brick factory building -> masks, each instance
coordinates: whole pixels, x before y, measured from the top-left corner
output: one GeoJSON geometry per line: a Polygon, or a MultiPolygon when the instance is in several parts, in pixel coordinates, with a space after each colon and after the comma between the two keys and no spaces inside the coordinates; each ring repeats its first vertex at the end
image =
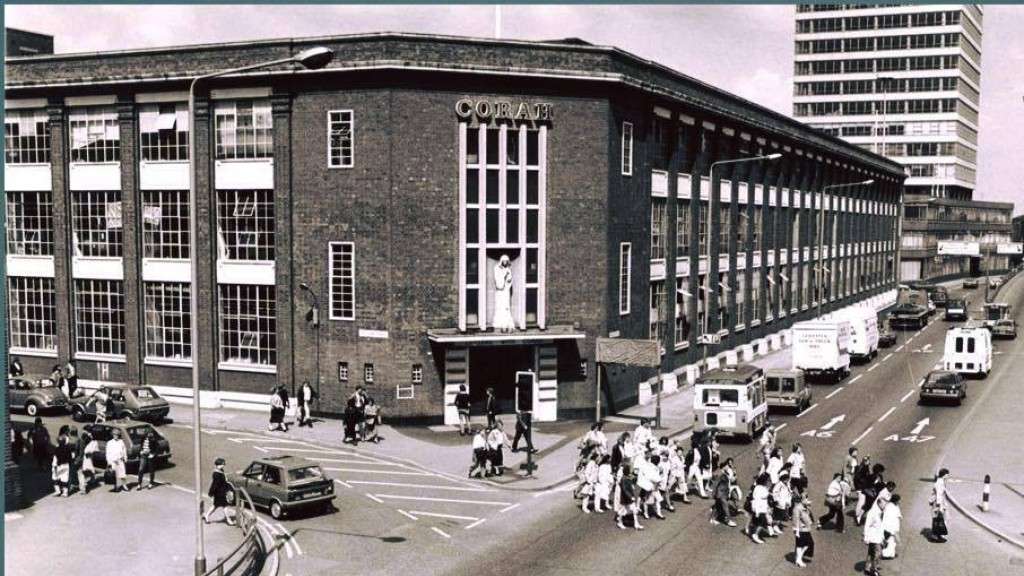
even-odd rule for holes
{"type": "MultiPolygon", "coordinates": [[[[710,355],[763,339],[815,314],[819,218],[824,213],[822,296],[826,312],[894,289],[897,219],[904,176],[900,165],[657,64],[619,50],[575,40],[532,42],[386,33],[7,59],[6,197],[11,347],[31,372],[47,372],[54,362],[74,359],[81,379],[144,382],[174,395],[190,385],[191,360],[199,362],[202,386],[226,404],[310,379],[320,390],[322,412],[339,412],[356,385],[365,385],[390,416],[437,421],[455,417],[449,401],[462,383],[478,403],[489,385],[509,409],[516,371],[536,373],[535,419],[548,420],[593,413],[596,387],[595,338],[659,339],[667,387],[700,362],[703,314],[722,339],[710,355]],[[321,71],[285,67],[218,79],[196,104],[199,318],[189,318],[188,95],[189,77],[219,69],[278,59],[319,44],[334,50],[336,59],[321,71]],[[719,165],[708,180],[712,162],[778,153],[777,160],[719,165]],[[320,305],[319,326],[307,318],[315,294],[320,305]],[[873,179],[874,184],[826,188],[873,179]]],[[[602,367],[602,405],[616,410],[636,402],[652,369],[602,367]]]]}

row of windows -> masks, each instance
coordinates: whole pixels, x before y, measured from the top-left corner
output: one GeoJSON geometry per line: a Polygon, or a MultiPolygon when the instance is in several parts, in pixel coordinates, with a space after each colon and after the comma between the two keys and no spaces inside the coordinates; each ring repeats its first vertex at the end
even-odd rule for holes
{"type": "Polygon", "coordinates": [[[885,113],[896,114],[950,113],[958,111],[957,99],[952,98],[944,99],[930,99],[870,101],[829,102],[798,103],[794,105],[794,114],[799,117],[807,116],[870,115],[881,114],[884,106],[885,113]]]}
{"type": "Polygon", "coordinates": [[[956,47],[961,45],[960,33],[939,33],[935,34],[905,35],[872,37],[860,37],[840,39],[802,40],[796,42],[796,55],[829,53],[882,51],[916,49],[926,49],[956,47]]]}
{"type": "Polygon", "coordinates": [[[870,73],[896,71],[940,70],[944,69],[949,70],[956,69],[962,65],[973,70],[974,69],[956,55],[945,55],[941,56],[919,56],[845,60],[797,61],[794,66],[794,74],[799,76],[814,75],[827,75],[849,73],[870,73]]]}
{"type": "Polygon", "coordinates": [[[960,11],[938,11],[910,14],[893,14],[874,16],[864,16],[842,17],[796,20],[796,33],[813,33],[917,27],[949,26],[960,24],[962,19],[960,11]]]}
{"type": "Polygon", "coordinates": [[[885,81],[879,79],[861,80],[799,82],[795,84],[794,93],[799,96],[816,95],[863,94],[890,94],[922,92],[951,91],[957,90],[960,85],[958,77],[927,77],[923,78],[889,79],[885,81]]]}
{"type": "Polygon", "coordinates": [[[1010,215],[1009,211],[987,208],[950,206],[938,205],[940,206],[906,205],[904,209],[904,217],[908,220],[920,220],[950,222],[997,223],[1010,223],[1010,215]]]}
{"type": "MultiPolygon", "coordinates": [[[[411,365],[410,376],[409,382],[413,385],[419,385],[423,383],[423,364],[416,363],[411,365]]],[[[338,374],[338,379],[340,383],[348,383],[350,380],[350,369],[349,362],[345,361],[339,361],[337,366],[338,374]]],[[[376,377],[375,365],[372,363],[363,363],[363,382],[366,384],[374,384],[376,377]]],[[[399,388],[399,400],[403,391],[399,388]]]]}
{"type": "Polygon", "coordinates": [[[956,135],[973,143],[977,143],[977,135],[976,131],[957,121],[933,121],[931,122],[908,122],[890,123],[886,126],[881,126],[874,124],[853,123],[831,124],[817,124],[815,128],[827,134],[846,137],[857,136],[886,135],[911,135],[915,136],[928,135],[956,135]]]}
{"type": "MultiPolygon", "coordinates": [[[[268,100],[241,100],[228,102],[217,102],[214,109],[215,151],[216,159],[245,159],[268,158],[273,157],[273,122],[270,104],[268,100]]],[[[72,107],[68,115],[70,162],[93,163],[116,162],[120,160],[120,127],[116,108],[109,106],[72,107]]],[[[138,110],[140,152],[142,161],[187,161],[189,153],[188,140],[189,121],[187,105],[183,103],[141,105],[138,110]]],[[[50,163],[51,145],[47,115],[44,110],[12,110],[5,115],[5,163],[10,164],[50,163]]],[[[354,166],[354,113],[350,110],[328,111],[327,124],[327,161],[330,168],[346,168],[354,166]]]]}

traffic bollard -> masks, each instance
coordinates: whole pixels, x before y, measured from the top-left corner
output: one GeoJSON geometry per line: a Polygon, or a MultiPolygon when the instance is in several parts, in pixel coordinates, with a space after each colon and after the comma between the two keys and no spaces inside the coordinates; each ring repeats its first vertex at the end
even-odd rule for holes
{"type": "Polygon", "coordinates": [[[990,508],[990,492],[991,488],[990,486],[991,480],[990,475],[986,475],[984,478],[983,494],[982,499],[982,503],[981,507],[982,511],[988,512],[990,508]]]}

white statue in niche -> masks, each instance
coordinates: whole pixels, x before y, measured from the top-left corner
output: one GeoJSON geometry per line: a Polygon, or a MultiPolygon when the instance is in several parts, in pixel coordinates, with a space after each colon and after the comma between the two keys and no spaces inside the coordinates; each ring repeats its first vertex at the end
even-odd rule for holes
{"type": "Polygon", "coordinates": [[[511,306],[511,298],[513,279],[510,261],[508,255],[502,255],[494,268],[495,298],[493,325],[496,332],[503,333],[512,333],[515,329],[511,306]]]}

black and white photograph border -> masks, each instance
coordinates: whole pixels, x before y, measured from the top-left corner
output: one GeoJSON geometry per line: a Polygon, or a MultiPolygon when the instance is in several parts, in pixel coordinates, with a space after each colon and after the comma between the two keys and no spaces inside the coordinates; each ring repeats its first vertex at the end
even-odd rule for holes
{"type": "Polygon", "coordinates": [[[1024,132],[1024,8],[1015,5],[841,4],[457,4],[5,4],[4,193],[0,345],[7,364],[4,573],[302,576],[337,574],[745,574],[1003,575],[1024,569],[1024,463],[1014,440],[1024,433],[1014,375],[1024,354],[1016,340],[1018,311],[1024,304],[1024,220],[1017,165],[1024,132]]]}

